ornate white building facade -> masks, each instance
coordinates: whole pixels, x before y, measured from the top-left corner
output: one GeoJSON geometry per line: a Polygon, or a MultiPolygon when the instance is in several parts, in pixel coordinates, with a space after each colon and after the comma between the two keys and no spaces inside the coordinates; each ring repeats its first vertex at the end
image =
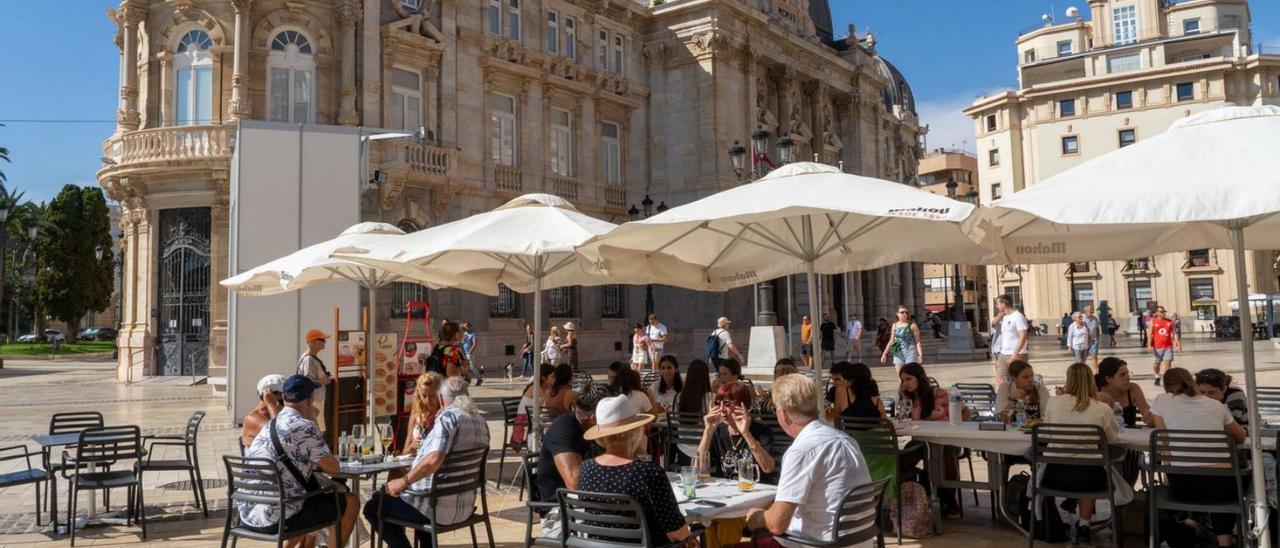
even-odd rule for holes
{"type": "MultiPolygon", "coordinates": [[[[785,135],[796,143],[797,157],[842,162],[847,171],[914,183],[921,131],[906,79],[875,52],[874,36],[834,40],[826,0],[125,0],[108,14],[117,24],[121,66],[118,127],[105,143],[100,183],[121,206],[125,265],[119,375],[226,374],[227,295],[216,283],[227,276],[229,163],[238,119],[427,130],[425,140],[375,142],[369,168],[386,173],[386,182],[363,196],[362,216],[416,230],[488,210],[521,193],[548,192],[563,196],[587,213],[619,223],[643,200],[675,206],[741,183],[726,151],[758,129],[769,132],[768,151],[785,135]]],[[[407,300],[429,300],[436,318],[469,319],[481,335],[479,357],[490,369],[512,360],[532,311],[530,296],[505,292],[496,298],[402,284],[383,290],[374,316],[382,329],[401,329],[407,300]]],[[[648,305],[644,286],[551,290],[547,306],[552,323],[577,322],[584,361],[611,361],[626,352],[631,323],[642,318],[648,305]]],[[[825,279],[822,290],[831,312],[884,316],[900,303],[923,309],[920,265],[903,265],[825,279]]],[[[689,357],[717,316],[728,316],[745,329],[755,317],[750,289],[707,295],[660,287],[653,289],[655,311],[675,333],[674,350],[689,357]]],[[[806,308],[804,287],[796,282],[793,299],[778,291],[777,310],[806,308]]]]}

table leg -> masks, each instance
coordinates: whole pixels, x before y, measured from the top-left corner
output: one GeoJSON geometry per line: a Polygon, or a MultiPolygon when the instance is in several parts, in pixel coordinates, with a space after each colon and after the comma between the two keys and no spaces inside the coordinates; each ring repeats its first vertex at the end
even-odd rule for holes
{"type": "MultiPolygon", "coordinates": [[[[361,545],[361,534],[360,532],[361,526],[360,522],[362,518],[361,508],[357,508],[357,520],[353,527],[352,536],[352,541],[351,546],[357,547],[361,545]]],[[[351,490],[356,496],[358,505],[361,496],[361,479],[359,475],[353,475],[351,478],[351,490]]],[[[335,546],[337,544],[335,538],[335,546]]]]}
{"type": "Polygon", "coordinates": [[[926,466],[930,483],[930,508],[933,519],[935,536],[942,534],[942,513],[938,491],[944,479],[945,469],[943,461],[945,446],[927,442],[926,461],[926,466]]]}

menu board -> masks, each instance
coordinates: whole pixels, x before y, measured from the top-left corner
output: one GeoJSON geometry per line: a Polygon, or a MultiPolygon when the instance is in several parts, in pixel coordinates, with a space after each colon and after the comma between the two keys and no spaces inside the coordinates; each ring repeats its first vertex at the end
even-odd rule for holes
{"type": "Polygon", "coordinates": [[[397,414],[397,384],[398,378],[397,355],[399,350],[398,345],[398,336],[393,333],[383,334],[379,333],[376,338],[376,342],[373,346],[374,368],[374,411],[377,416],[390,416],[397,414]]]}
{"type": "Polygon", "coordinates": [[[338,367],[343,368],[364,366],[366,363],[366,333],[363,331],[340,331],[337,336],[338,352],[338,367]]]}

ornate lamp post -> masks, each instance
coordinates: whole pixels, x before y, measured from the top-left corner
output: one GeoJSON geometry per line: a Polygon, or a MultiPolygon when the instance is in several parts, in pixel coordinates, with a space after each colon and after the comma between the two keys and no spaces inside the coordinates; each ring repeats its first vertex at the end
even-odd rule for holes
{"type": "MultiPolygon", "coordinates": [[[[962,265],[958,264],[954,265],[954,287],[955,309],[947,311],[951,314],[951,320],[964,320],[965,301],[964,295],[962,265]]],[[[958,184],[952,176],[945,185],[947,190],[948,197],[952,199],[957,199],[958,184]]]]}
{"type": "MultiPolygon", "coordinates": [[[[631,221],[634,221],[649,217],[653,210],[653,202],[649,195],[646,194],[640,205],[644,209],[638,209],[633,203],[628,210],[628,215],[631,221]]],[[[653,284],[646,284],[645,307],[645,311],[646,317],[655,312],[655,304],[653,290],[653,284]]],[[[669,209],[664,200],[657,205],[656,212],[659,214],[669,209]]]]}
{"type": "Polygon", "coordinates": [[[39,235],[39,226],[33,222],[27,227],[28,237],[32,254],[32,293],[33,326],[32,329],[35,341],[43,340],[44,335],[39,329],[39,309],[38,302],[35,298],[35,294],[38,288],[38,252],[36,242],[39,235]]]}
{"type": "Polygon", "coordinates": [[[3,304],[5,277],[5,267],[7,236],[7,222],[12,209],[12,204],[7,200],[0,204],[0,310],[3,310],[3,304]]]}
{"type": "MultiPolygon", "coordinates": [[[[791,162],[793,157],[794,141],[788,136],[783,136],[776,142],[780,164],[773,164],[767,153],[769,132],[760,125],[750,134],[750,166],[744,165],[748,151],[737,139],[728,151],[735,176],[741,183],[750,183],[777,167],[791,162]]],[[[778,321],[777,314],[773,306],[775,288],[773,280],[757,283],[757,309],[756,326],[776,326],[778,321]]]]}

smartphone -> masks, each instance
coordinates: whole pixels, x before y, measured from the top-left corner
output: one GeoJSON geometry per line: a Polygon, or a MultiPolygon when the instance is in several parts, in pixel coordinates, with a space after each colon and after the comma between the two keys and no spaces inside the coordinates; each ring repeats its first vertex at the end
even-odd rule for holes
{"type": "Polygon", "coordinates": [[[721,508],[726,506],[727,503],[710,500],[698,499],[693,501],[696,504],[703,505],[715,508],[721,508]]]}

